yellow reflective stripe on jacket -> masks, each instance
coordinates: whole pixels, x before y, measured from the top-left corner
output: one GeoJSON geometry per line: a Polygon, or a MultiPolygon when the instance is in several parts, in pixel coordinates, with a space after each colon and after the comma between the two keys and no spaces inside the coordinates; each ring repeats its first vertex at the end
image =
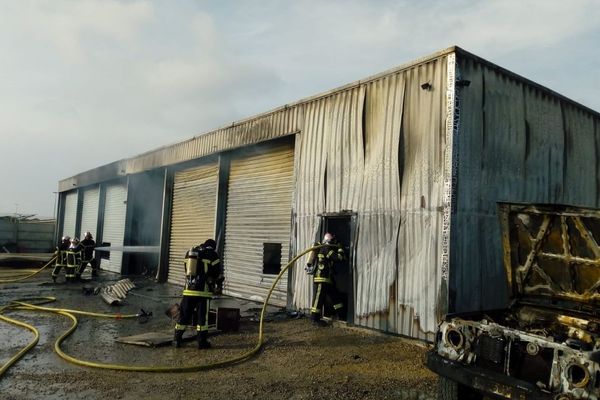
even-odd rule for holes
{"type": "Polygon", "coordinates": [[[183,295],[186,296],[204,297],[208,297],[211,298],[213,293],[205,291],[201,291],[186,289],[184,290],[183,291],[183,295]]]}
{"type": "Polygon", "coordinates": [[[315,283],[332,283],[332,280],[330,278],[322,277],[315,277],[314,280],[315,283]]]}
{"type": "Polygon", "coordinates": [[[218,264],[220,263],[220,259],[217,259],[215,260],[211,263],[213,266],[218,264]]]}

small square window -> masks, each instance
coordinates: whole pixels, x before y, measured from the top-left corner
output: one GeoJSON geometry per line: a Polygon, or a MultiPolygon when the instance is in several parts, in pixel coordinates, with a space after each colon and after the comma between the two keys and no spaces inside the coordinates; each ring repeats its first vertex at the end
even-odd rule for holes
{"type": "Polygon", "coordinates": [[[263,273],[268,274],[277,275],[281,270],[281,251],[282,247],[281,243],[263,243],[263,273]]]}

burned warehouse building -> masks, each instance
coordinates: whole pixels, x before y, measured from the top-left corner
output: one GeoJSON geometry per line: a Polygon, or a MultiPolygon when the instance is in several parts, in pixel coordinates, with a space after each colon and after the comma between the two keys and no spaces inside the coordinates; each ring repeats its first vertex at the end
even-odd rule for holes
{"type": "MultiPolygon", "coordinates": [[[[97,242],[116,249],[134,246],[139,252],[99,252],[101,269],[124,274],[151,274],[163,282],[183,285],[182,257],[190,247],[214,236],[223,259],[226,295],[259,301],[264,300],[273,280],[287,262],[329,231],[334,232],[349,254],[337,285],[346,298],[348,323],[432,341],[440,317],[448,312],[501,308],[508,303],[498,209],[498,202],[560,204],[599,208],[599,114],[544,87],[455,46],[394,69],[167,146],[90,170],[59,181],[57,237],[92,232],[97,242]]],[[[303,258],[278,285],[271,302],[292,309],[309,309],[312,297],[312,281],[305,275],[303,258]]]]}

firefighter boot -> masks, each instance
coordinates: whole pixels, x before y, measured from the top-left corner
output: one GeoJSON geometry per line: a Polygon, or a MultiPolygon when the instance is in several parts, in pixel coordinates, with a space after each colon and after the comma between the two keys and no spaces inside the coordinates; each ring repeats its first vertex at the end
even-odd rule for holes
{"type": "Polygon", "coordinates": [[[180,348],[182,343],[183,336],[184,330],[175,330],[174,336],[174,340],[173,342],[176,348],[180,348]]]}
{"type": "Polygon", "coordinates": [[[208,333],[207,331],[202,331],[198,333],[198,349],[207,349],[211,348],[211,344],[209,343],[207,339],[208,333]]]}

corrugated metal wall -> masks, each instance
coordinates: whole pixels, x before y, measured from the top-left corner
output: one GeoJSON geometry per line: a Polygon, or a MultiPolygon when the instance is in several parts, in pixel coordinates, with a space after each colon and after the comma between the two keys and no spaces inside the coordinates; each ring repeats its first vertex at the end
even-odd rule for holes
{"type": "Polygon", "coordinates": [[[461,116],[459,136],[459,168],[457,192],[458,199],[456,219],[453,223],[452,265],[450,277],[451,285],[451,304],[455,310],[467,310],[502,307],[508,303],[504,279],[500,231],[496,202],[556,203],[592,207],[600,207],[598,159],[600,155],[599,117],[583,110],[566,101],[505,74],[497,69],[468,58],[460,58],[459,65],[462,78],[471,81],[470,86],[461,90],[461,116]]]}
{"type": "MultiPolygon", "coordinates": [[[[124,242],[126,208],[127,198],[127,184],[112,184],[106,186],[106,192],[102,241],[109,243],[113,246],[123,246],[124,242]]],[[[102,259],[101,264],[102,268],[110,271],[120,273],[122,265],[123,253],[120,251],[110,251],[110,260],[102,259]]]]}
{"type": "Polygon", "coordinates": [[[67,193],[64,198],[65,203],[64,210],[63,225],[62,236],[67,236],[74,237],[75,233],[77,217],[77,212],[78,194],[77,190],[67,193]]]}
{"type": "Polygon", "coordinates": [[[210,238],[214,238],[216,205],[217,197],[218,167],[215,163],[181,171],[175,173],[174,180],[171,222],[168,281],[183,286],[185,275],[183,267],[183,261],[186,251],[210,238]]]}
{"type": "MultiPolygon", "coordinates": [[[[318,213],[351,210],[357,213],[356,269],[355,274],[356,324],[429,339],[436,326],[437,300],[440,276],[443,180],[444,176],[447,60],[443,57],[410,69],[398,72],[359,86],[307,104],[301,137],[297,144],[298,152],[295,212],[298,250],[309,247],[318,229],[318,213]],[[429,90],[422,89],[421,85],[427,82],[432,86],[429,90]]],[[[312,284],[301,268],[295,268],[293,276],[293,305],[304,308],[310,304],[312,284]]]]}
{"type": "MultiPolygon", "coordinates": [[[[289,249],[293,191],[294,187],[294,147],[290,144],[277,144],[279,145],[261,147],[258,154],[240,154],[231,159],[227,201],[224,256],[225,280],[224,293],[234,296],[263,301],[276,275],[263,274],[263,243],[281,243],[281,265],[284,266],[289,260],[289,249]]],[[[273,292],[270,303],[285,306],[287,299],[287,279],[284,275],[273,292]]]]}
{"type": "Polygon", "coordinates": [[[87,231],[91,232],[94,238],[96,238],[99,206],[99,186],[84,190],[83,195],[83,202],[81,218],[81,233],[82,239],[87,231]]]}

